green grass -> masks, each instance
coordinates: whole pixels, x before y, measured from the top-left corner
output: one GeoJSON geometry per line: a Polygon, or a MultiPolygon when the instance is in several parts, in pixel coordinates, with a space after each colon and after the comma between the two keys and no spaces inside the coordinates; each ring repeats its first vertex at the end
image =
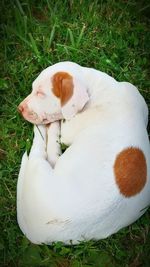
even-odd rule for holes
{"type": "Polygon", "coordinates": [[[32,126],[21,118],[17,112],[16,107],[20,102],[31,90],[31,83],[44,68],[59,61],[68,60],[74,61],[82,65],[96,68],[106,72],[121,81],[123,80],[131,82],[137,86],[149,105],[150,105],[149,60],[149,52],[150,38],[149,29],[150,25],[149,21],[150,7],[149,1],[121,0],[94,1],[86,0],[44,0],[40,1],[30,0],[18,0],[14,1],[2,0],[1,5],[1,34],[2,38],[1,47],[1,61],[2,73],[0,81],[1,89],[0,105],[1,117],[1,131],[0,138],[1,144],[0,157],[1,161],[0,168],[0,266],[19,267],[47,266],[51,267],[85,267],[92,266],[97,267],[116,266],[127,267],[150,266],[149,211],[135,223],[116,234],[104,240],[81,243],[80,245],[67,247],[60,243],[49,246],[39,246],[31,244],[23,235],[19,229],[16,219],[16,186],[21,157],[25,149],[29,147],[32,136],[32,126]]]}

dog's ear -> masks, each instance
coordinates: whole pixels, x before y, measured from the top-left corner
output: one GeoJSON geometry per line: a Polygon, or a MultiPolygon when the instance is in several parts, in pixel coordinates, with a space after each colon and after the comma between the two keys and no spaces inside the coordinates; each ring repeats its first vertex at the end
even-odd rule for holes
{"type": "Polygon", "coordinates": [[[63,117],[66,119],[71,119],[78,111],[82,110],[82,109],[89,99],[86,88],[85,87],[81,82],[71,76],[69,73],[65,72],[58,72],[52,77],[53,91],[54,95],[60,99],[62,110],[63,117]]]}

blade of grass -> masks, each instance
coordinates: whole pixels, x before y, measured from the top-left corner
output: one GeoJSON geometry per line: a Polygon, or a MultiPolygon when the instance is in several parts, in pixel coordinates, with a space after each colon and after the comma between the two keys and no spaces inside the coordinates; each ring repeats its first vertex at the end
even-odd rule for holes
{"type": "MultiPolygon", "coordinates": [[[[74,47],[61,44],[58,43],[58,44],[55,45],[57,46],[63,47],[74,51],[79,51],[79,49],[74,47]]],[[[81,54],[82,53],[84,52],[80,50],[81,54]]]]}
{"type": "Polygon", "coordinates": [[[49,1],[50,0],[46,0],[49,11],[51,12],[51,7],[49,1]]]}
{"type": "Polygon", "coordinates": [[[83,26],[80,33],[78,38],[77,41],[76,46],[78,47],[79,46],[83,36],[85,29],[85,25],[83,25],[83,26]]]}
{"type": "Polygon", "coordinates": [[[35,54],[38,58],[40,58],[40,54],[35,41],[31,33],[29,33],[29,36],[31,43],[30,45],[35,54]]]}
{"type": "Polygon", "coordinates": [[[26,37],[27,35],[27,16],[24,16],[24,31],[26,37]]]}
{"type": "Polygon", "coordinates": [[[36,127],[38,130],[44,142],[44,138],[37,124],[36,127]]]}
{"type": "Polygon", "coordinates": [[[52,28],[49,40],[48,44],[48,48],[50,48],[54,39],[55,31],[56,26],[54,23],[54,26],[52,28]]]}
{"type": "Polygon", "coordinates": [[[25,14],[19,0],[16,0],[16,3],[20,12],[24,17],[25,15],[25,14]]]}
{"type": "Polygon", "coordinates": [[[75,46],[75,42],[73,34],[70,28],[68,28],[68,31],[71,43],[74,48],[75,46]]]}
{"type": "Polygon", "coordinates": [[[7,30],[8,30],[12,33],[14,33],[17,37],[21,38],[19,39],[21,40],[31,48],[31,45],[29,41],[27,40],[16,31],[15,29],[8,26],[7,25],[7,30]]]}

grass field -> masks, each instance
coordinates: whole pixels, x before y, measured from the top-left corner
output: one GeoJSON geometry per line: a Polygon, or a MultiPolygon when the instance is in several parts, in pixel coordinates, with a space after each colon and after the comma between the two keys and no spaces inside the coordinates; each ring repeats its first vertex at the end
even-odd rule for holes
{"type": "Polygon", "coordinates": [[[36,267],[40,266],[57,267],[118,267],[146,267],[150,266],[150,260],[149,211],[135,223],[109,238],[97,242],[91,241],[68,247],[60,243],[56,243],[51,246],[39,246],[31,244],[23,235],[19,229],[16,219],[16,186],[21,157],[25,149],[29,147],[32,136],[32,126],[20,117],[16,108],[19,103],[30,91],[32,82],[42,69],[59,61],[67,60],[74,61],[82,65],[96,68],[106,72],[120,81],[129,81],[137,86],[150,106],[150,85],[148,73],[150,69],[149,50],[150,43],[149,22],[150,6],[149,1],[121,0],[92,1],[88,0],[51,0],[38,1],[32,0],[1,0],[1,40],[1,61],[2,73],[0,81],[1,89],[0,101],[1,119],[1,131],[0,138],[1,144],[0,157],[1,161],[0,168],[0,267],[36,267]]]}

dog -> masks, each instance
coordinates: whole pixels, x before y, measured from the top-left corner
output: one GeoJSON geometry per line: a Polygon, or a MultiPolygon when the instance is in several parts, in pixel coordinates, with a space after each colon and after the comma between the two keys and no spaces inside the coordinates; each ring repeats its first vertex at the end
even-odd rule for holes
{"type": "Polygon", "coordinates": [[[21,102],[18,108],[25,119],[39,127],[34,126],[34,138],[29,157],[26,152],[23,156],[17,186],[17,217],[20,228],[29,240],[36,244],[50,244],[57,241],[61,241],[66,244],[76,244],[81,241],[93,239],[97,240],[105,238],[117,232],[121,229],[131,224],[144,214],[150,202],[150,146],[146,128],[148,121],[148,109],[144,99],[136,87],[127,82],[119,82],[103,72],[90,68],[84,67],[72,62],[61,62],[49,67],[42,71],[33,83],[33,88],[31,94],[21,102]],[[69,146],[62,155],[60,150],[59,137],[62,142],[69,146]],[[50,123],[49,127],[45,126],[50,123]]]}

